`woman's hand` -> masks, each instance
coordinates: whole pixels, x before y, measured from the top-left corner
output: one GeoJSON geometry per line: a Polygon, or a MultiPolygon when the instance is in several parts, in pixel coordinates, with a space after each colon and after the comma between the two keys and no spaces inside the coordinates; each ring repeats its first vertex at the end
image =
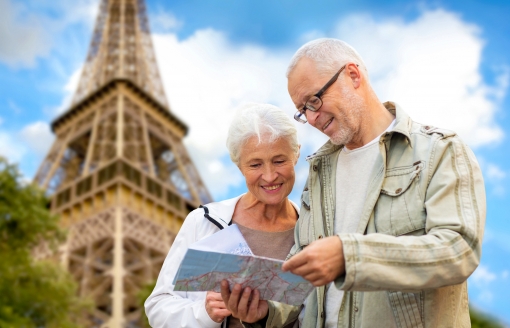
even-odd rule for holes
{"type": "Polygon", "coordinates": [[[231,315],[231,312],[227,309],[220,293],[209,291],[206,296],[205,304],[206,310],[210,318],[217,323],[221,323],[227,316],[231,315]]]}
{"type": "Polygon", "coordinates": [[[246,287],[243,292],[240,284],[236,284],[230,293],[228,281],[223,280],[221,284],[221,295],[225,304],[234,317],[239,318],[242,322],[251,323],[256,322],[264,318],[268,313],[268,306],[267,301],[259,300],[260,294],[258,290],[252,290],[248,287],[246,287]],[[251,301],[249,300],[251,295],[251,301]]]}

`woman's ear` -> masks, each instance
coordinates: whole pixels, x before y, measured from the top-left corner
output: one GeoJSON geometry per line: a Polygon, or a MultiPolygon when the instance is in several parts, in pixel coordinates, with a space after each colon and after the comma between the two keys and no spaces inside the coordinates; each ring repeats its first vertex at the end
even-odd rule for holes
{"type": "Polygon", "coordinates": [[[294,166],[297,165],[298,160],[300,156],[300,150],[301,146],[299,143],[298,147],[298,151],[295,158],[294,165],[294,166]]]}

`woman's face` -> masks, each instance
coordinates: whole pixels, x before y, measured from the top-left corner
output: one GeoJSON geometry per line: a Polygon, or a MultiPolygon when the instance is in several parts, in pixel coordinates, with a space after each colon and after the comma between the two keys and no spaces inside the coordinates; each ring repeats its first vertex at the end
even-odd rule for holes
{"type": "Polygon", "coordinates": [[[273,142],[268,142],[266,138],[262,138],[262,142],[259,142],[257,137],[251,137],[242,148],[240,154],[239,167],[245,178],[248,189],[258,200],[265,204],[275,205],[284,201],[292,190],[295,180],[295,174],[294,167],[297,162],[297,157],[292,150],[290,143],[286,138],[281,138],[273,142]]]}

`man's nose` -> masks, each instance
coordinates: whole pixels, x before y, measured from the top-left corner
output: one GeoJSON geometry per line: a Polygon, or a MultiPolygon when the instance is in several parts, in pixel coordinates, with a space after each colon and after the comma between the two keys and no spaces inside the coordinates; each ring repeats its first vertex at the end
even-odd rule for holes
{"type": "Polygon", "coordinates": [[[319,110],[314,112],[314,111],[309,110],[305,110],[307,111],[305,112],[307,120],[310,125],[315,126],[316,121],[319,115],[319,110]]]}

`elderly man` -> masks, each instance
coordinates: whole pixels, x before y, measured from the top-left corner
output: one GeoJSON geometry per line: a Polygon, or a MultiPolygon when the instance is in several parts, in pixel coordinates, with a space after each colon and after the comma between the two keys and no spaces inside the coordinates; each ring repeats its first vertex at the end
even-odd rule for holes
{"type": "MultiPolygon", "coordinates": [[[[308,280],[318,287],[307,300],[300,317],[301,327],[470,327],[466,280],[479,264],[486,211],[484,184],[479,166],[471,150],[451,131],[414,122],[399,106],[391,102],[381,103],[370,85],[365,65],[356,51],[344,42],[336,39],[319,39],[306,44],[294,55],[288,70],[288,91],[298,110],[294,118],[303,123],[307,122],[331,138],[325,145],[307,159],[310,165],[309,176],[302,195],[300,216],[295,231],[296,243],[284,268],[308,280]]],[[[297,315],[297,310],[268,301],[269,309],[263,304],[246,308],[248,292],[241,294],[235,290],[226,299],[236,314],[247,322],[258,322],[252,326],[282,327],[297,315]]]]}

